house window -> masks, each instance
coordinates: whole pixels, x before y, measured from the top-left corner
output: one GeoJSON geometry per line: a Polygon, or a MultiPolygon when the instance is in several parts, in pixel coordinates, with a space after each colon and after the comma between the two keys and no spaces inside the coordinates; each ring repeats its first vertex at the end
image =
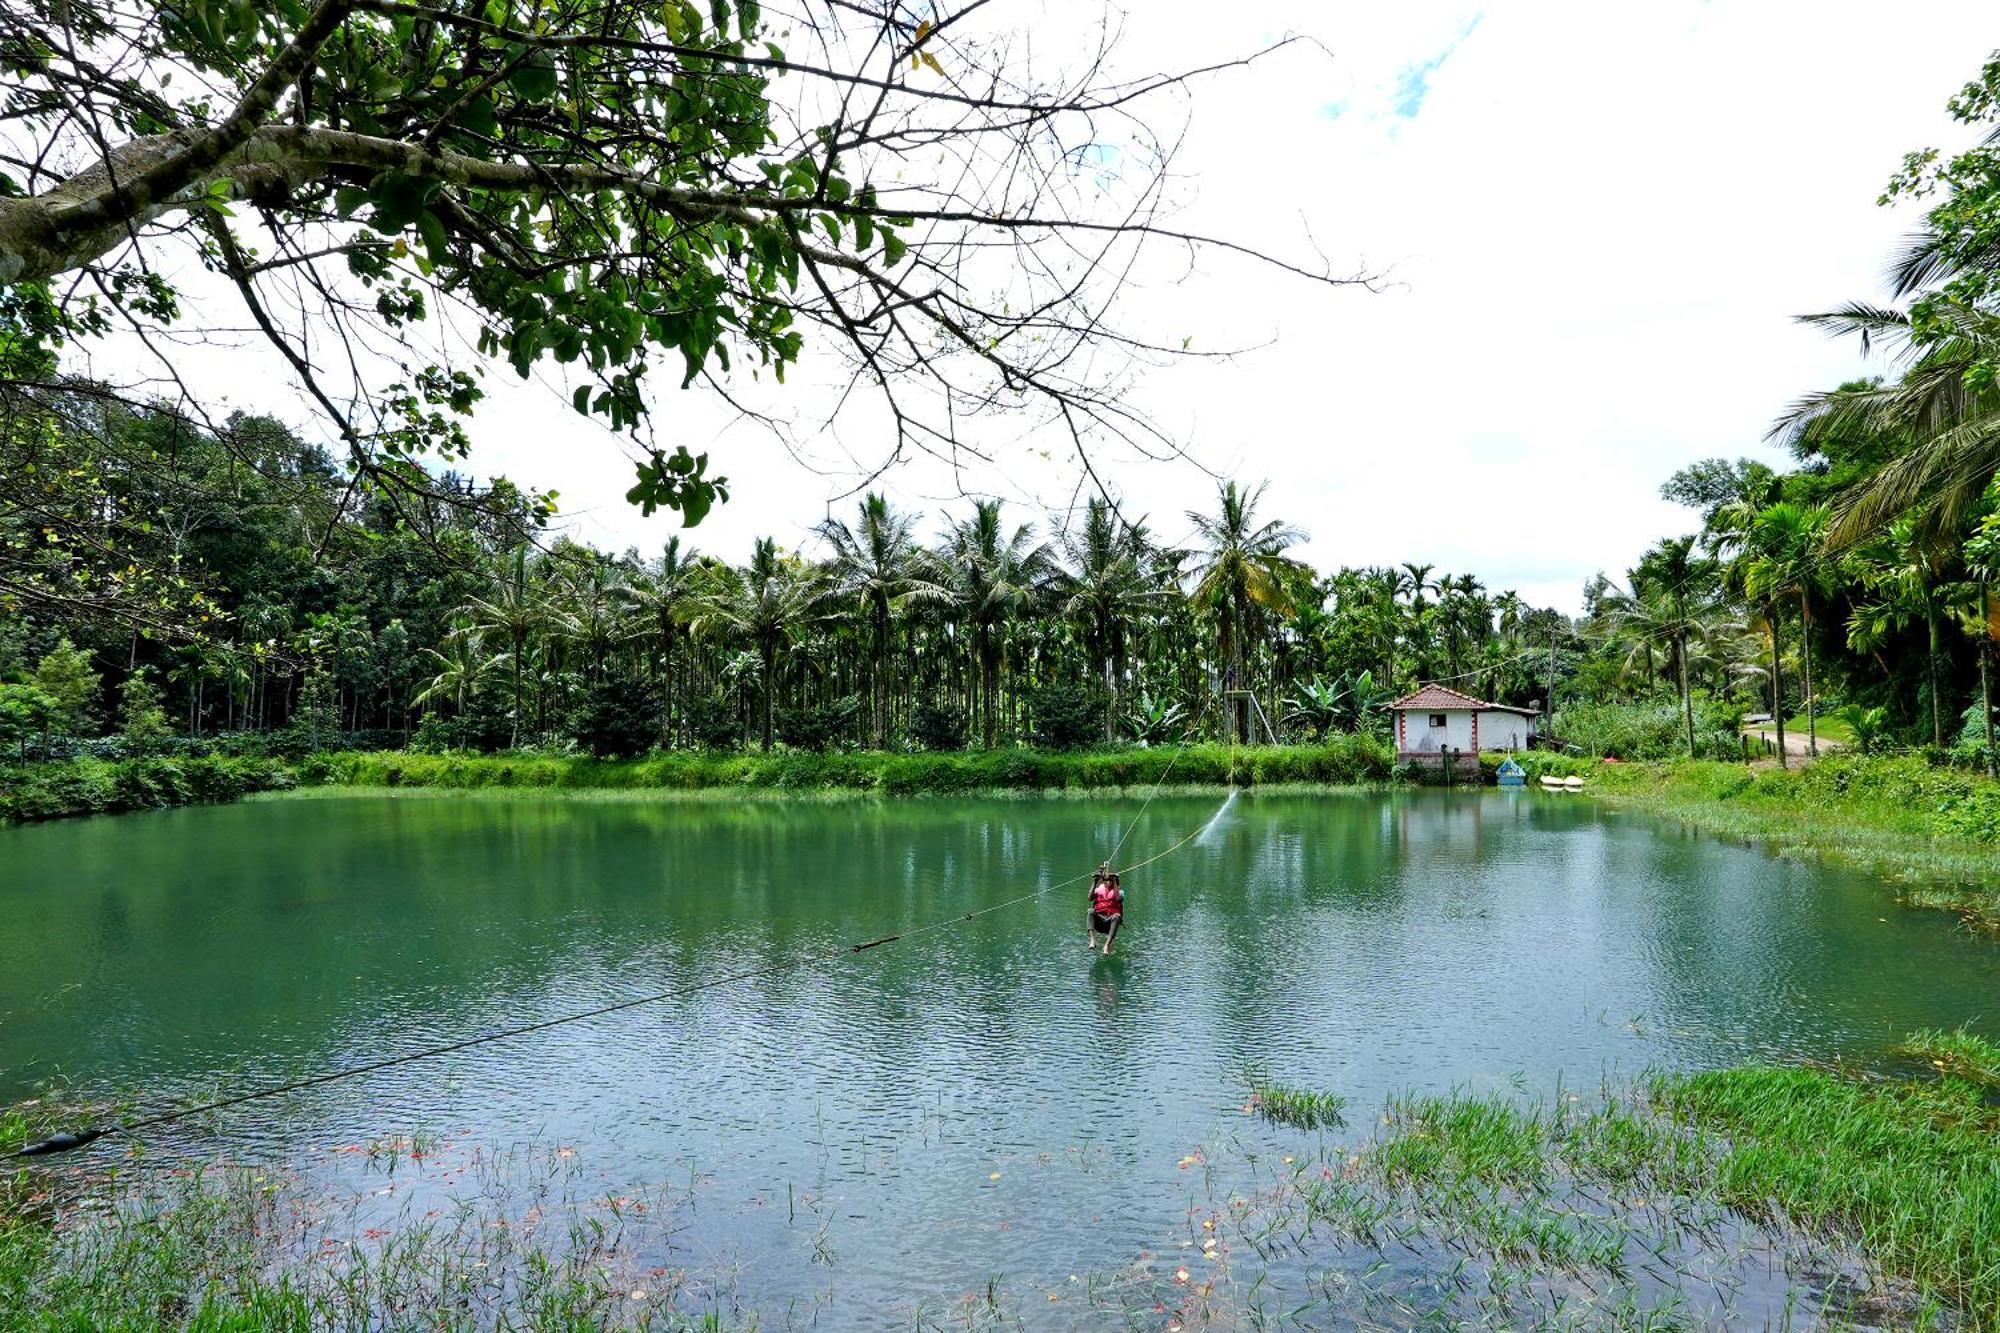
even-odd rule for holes
{"type": "Polygon", "coordinates": [[[1447,726],[1447,715],[1443,713],[1433,713],[1429,715],[1429,725],[1433,728],[1443,728],[1447,726]]]}

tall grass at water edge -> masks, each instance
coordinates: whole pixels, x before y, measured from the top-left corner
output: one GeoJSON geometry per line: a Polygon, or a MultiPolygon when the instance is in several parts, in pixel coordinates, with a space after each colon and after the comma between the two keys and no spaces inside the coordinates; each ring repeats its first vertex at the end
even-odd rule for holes
{"type": "Polygon", "coordinates": [[[1394,760],[1386,743],[1369,737],[1344,736],[1316,745],[1235,747],[1213,744],[1156,748],[1114,747],[1070,752],[1015,749],[955,753],[797,752],[726,754],[678,752],[631,760],[600,760],[583,757],[393,753],[347,753],[314,757],[301,771],[305,779],[341,785],[476,788],[725,790],[761,789],[792,791],[851,789],[894,795],[952,794],[991,790],[1103,790],[1154,785],[1165,780],[1176,786],[1247,786],[1282,783],[1354,784],[1389,780],[1394,760]]]}
{"type": "Polygon", "coordinates": [[[1917,757],[1837,754],[1786,769],[1711,762],[1596,766],[1590,777],[1590,791],[1614,804],[1640,809],[1721,834],[1753,839],[1779,853],[1820,855],[1896,882],[1908,903],[1957,911],[1978,927],[2000,930],[2000,926],[2000,784],[1969,771],[1932,765],[1917,757]]]}

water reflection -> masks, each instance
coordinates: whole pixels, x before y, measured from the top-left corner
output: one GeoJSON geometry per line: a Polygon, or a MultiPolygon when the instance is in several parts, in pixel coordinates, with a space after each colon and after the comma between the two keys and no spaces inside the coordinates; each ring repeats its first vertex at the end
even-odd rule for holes
{"type": "MultiPolygon", "coordinates": [[[[1139,860],[1208,825],[1188,848],[1129,878],[1130,912],[1111,959],[1084,955],[1081,886],[888,948],[304,1092],[281,1112],[231,1115],[179,1146],[341,1165],[326,1147],[421,1127],[497,1142],[560,1141],[615,1180],[695,1179],[704,1253],[743,1260],[766,1306],[820,1289],[814,1239],[837,1245],[841,1288],[885,1308],[922,1291],[977,1288],[992,1273],[1048,1277],[1124,1265],[1185,1229],[1190,1150],[1220,1134],[1274,1147],[1293,1141],[1241,1115],[1243,1067],[1343,1093],[1363,1107],[1402,1087],[1546,1088],[1663,1063],[1707,1066],[1761,1054],[1878,1059],[1888,1041],[1917,1026],[1992,1025],[2000,953],[1939,917],[1895,910],[1881,886],[1543,792],[1159,798],[1132,830],[1125,856],[1139,860]],[[809,1228],[749,1202],[790,1188],[820,1208],[809,1228]]],[[[968,911],[1088,872],[1138,812],[1138,801],[672,802],[412,798],[277,801],[0,831],[0,1095],[17,1095],[56,1066],[90,1089],[137,1086],[159,1095],[345,1064],[759,966],[968,911]]]]}

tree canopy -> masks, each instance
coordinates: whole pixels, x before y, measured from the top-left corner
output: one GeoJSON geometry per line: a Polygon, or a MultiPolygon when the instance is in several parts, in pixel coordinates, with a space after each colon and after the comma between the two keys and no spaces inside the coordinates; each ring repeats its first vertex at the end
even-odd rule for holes
{"type": "MultiPolygon", "coordinates": [[[[1071,433],[1168,443],[1122,392],[1114,361],[1183,351],[1119,324],[1114,305],[1139,248],[1154,241],[1256,252],[1166,226],[1175,106],[1196,70],[1128,78],[1111,73],[1108,39],[1064,13],[1060,67],[1037,66],[1003,6],[980,0],[949,7],[890,0],[800,0],[782,9],[747,0],[386,0],[181,0],[26,0],[0,11],[0,375],[19,410],[53,403],[60,346],[120,330],[156,350],[173,376],[167,329],[250,325],[278,350],[345,446],[344,464],[393,497],[444,493],[416,459],[463,457],[486,363],[566,366],[577,410],[639,432],[662,387],[703,388],[745,409],[742,372],[783,378],[815,335],[846,353],[848,392],[872,390],[890,426],[883,464],[911,449],[984,452],[964,423],[995,411],[1033,409],[1071,433]],[[234,308],[213,304],[218,277],[234,308]]],[[[719,463],[647,435],[630,499],[698,520],[728,490],[719,463]]],[[[1282,265],[1316,280],[1341,282],[1321,269],[1282,265]]]]}

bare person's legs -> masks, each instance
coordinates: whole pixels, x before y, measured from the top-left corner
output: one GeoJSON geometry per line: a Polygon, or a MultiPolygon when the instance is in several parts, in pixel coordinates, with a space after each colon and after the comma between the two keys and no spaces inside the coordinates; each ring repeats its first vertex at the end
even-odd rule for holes
{"type": "Polygon", "coordinates": [[[1108,957],[1112,950],[1112,943],[1122,923],[1122,916],[1115,916],[1110,919],[1109,929],[1106,933],[1103,948],[1103,955],[1108,957]]]}

